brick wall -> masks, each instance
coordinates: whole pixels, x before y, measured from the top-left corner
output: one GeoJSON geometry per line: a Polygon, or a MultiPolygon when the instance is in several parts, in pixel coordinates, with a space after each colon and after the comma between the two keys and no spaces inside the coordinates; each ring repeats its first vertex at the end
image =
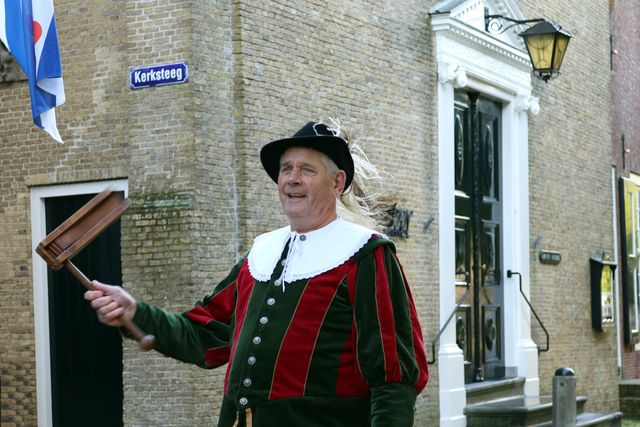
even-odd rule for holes
{"type": "Polygon", "coordinates": [[[640,29],[637,24],[640,20],[640,6],[632,0],[616,0],[611,2],[612,48],[614,52],[611,57],[612,63],[612,92],[613,126],[612,144],[614,161],[620,173],[628,177],[628,171],[640,174],[640,124],[637,119],[640,109],[640,75],[636,72],[640,67],[640,46],[637,41],[640,36],[640,29]],[[623,164],[623,153],[622,140],[624,136],[625,146],[629,151],[625,156],[623,164]]]}
{"type": "MultiPolygon", "coordinates": [[[[127,177],[133,205],[123,218],[122,234],[123,274],[125,285],[133,294],[172,308],[192,303],[202,292],[193,276],[202,276],[195,259],[198,254],[191,243],[200,234],[196,222],[202,217],[196,175],[196,124],[197,114],[194,83],[132,91],[128,85],[129,67],[193,59],[191,2],[168,2],[148,4],[137,2],[112,2],[82,5],[60,1],[55,4],[68,102],[58,112],[59,129],[66,144],[61,146],[32,126],[26,83],[11,83],[2,87],[0,104],[4,108],[1,125],[2,147],[2,230],[3,240],[2,291],[4,299],[1,328],[3,352],[2,362],[3,424],[36,425],[33,310],[30,269],[31,252],[29,214],[29,186],[43,185],[127,177]]],[[[194,414],[205,422],[213,420],[211,412],[212,400],[198,390],[209,391],[211,378],[167,360],[159,354],[140,354],[133,344],[127,342],[125,360],[125,420],[126,424],[153,425],[156,419],[178,420],[194,414]]],[[[229,241],[224,227],[208,239],[229,241]]],[[[226,206],[225,191],[218,191],[218,204],[226,206]]],[[[207,121],[221,122],[212,114],[207,121]]],[[[235,253],[226,257],[233,260],[235,253]]]]}
{"type": "Polygon", "coordinates": [[[2,343],[2,425],[36,425],[35,346],[33,335],[33,298],[31,274],[31,253],[29,198],[29,186],[34,185],[92,180],[127,176],[126,169],[123,163],[126,140],[123,136],[127,120],[122,95],[126,90],[122,75],[118,73],[120,54],[125,38],[118,27],[121,2],[110,2],[99,8],[85,7],[57,1],[59,34],[63,46],[65,79],[67,87],[67,105],[59,113],[60,130],[67,145],[58,144],[32,125],[27,82],[3,84],[0,90],[0,186],[1,246],[2,260],[0,264],[0,293],[3,303],[0,309],[0,339],[2,343]]]}
{"type": "MultiPolygon", "coordinates": [[[[607,3],[567,3],[525,1],[521,3],[525,17],[545,16],[558,22],[573,34],[558,78],[547,84],[537,80],[534,84],[534,95],[540,98],[541,114],[529,117],[530,195],[530,240],[539,244],[531,246],[531,301],[551,334],[549,352],[539,356],[539,373],[542,394],[551,394],[552,378],[555,369],[566,366],[574,369],[577,377],[577,393],[588,397],[587,410],[610,410],[617,408],[616,335],[614,327],[605,327],[604,333],[591,330],[589,258],[601,256],[604,251],[613,257],[612,201],[610,142],[611,109],[609,101],[610,78],[608,10],[607,3]],[[562,254],[562,262],[556,266],[539,264],[537,256],[539,249],[557,250],[562,254]]],[[[533,327],[533,334],[535,342],[545,345],[540,328],[533,327]]]]}
{"type": "MultiPolygon", "coordinates": [[[[614,51],[612,58],[612,102],[613,116],[612,149],[614,163],[619,176],[629,177],[629,172],[640,174],[640,124],[637,119],[640,109],[640,75],[636,72],[640,67],[640,44],[636,42],[640,36],[640,29],[637,24],[640,20],[640,5],[636,2],[625,0],[612,1],[612,47],[614,51]]],[[[623,346],[622,353],[622,378],[640,378],[640,353],[632,346],[623,346]]]]}

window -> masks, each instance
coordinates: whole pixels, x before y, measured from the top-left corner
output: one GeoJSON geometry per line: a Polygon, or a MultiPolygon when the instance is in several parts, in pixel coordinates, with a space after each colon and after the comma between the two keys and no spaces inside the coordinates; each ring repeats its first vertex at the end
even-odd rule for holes
{"type": "Polygon", "coordinates": [[[640,180],[635,176],[631,179],[620,177],[621,222],[622,260],[622,306],[624,338],[625,346],[639,343],[640,327],[640,287],[639,283],[640,275],[640,269],[638,251],[640,239],[640,180]]]}

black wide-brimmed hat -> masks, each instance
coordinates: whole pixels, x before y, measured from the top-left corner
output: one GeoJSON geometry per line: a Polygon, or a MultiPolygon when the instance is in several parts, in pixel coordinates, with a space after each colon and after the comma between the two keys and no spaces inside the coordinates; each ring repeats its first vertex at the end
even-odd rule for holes
{"type": "Polygon", "coordinates": [[[309,122],[291,137],[270,142],[261,149],[260,156],[263,167],[272,180],[277,183],[280,169],[280,160],[282,155],[288,148],[295,147],[308,147],[319,151],[325,154],[336,164],[339,169],[344,171],[346,175],[345,190],[348,188],[352,181],[354,173],[354,164],[346,140],[338,136],[324,124],[316,122],[309,122]]]}

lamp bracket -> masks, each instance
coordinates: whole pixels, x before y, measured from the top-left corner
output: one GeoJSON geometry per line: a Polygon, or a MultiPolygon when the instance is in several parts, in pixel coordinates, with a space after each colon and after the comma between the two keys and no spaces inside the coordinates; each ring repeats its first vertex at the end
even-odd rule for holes
{"type": "Polygon", "coordinates": [[[484,11],[485,31],[489,33],[498,35],[503,33],[513,27],[530,23],[537,22],[542,22],[546,20],[543,18],[538,18],[522,20],[518,20],[502,15],[496,14],[490,15],[487,7],[485,7],[484,11]],[[508,21],[512,23],[511,25],[505,26],[504,21],[508,21]]]}

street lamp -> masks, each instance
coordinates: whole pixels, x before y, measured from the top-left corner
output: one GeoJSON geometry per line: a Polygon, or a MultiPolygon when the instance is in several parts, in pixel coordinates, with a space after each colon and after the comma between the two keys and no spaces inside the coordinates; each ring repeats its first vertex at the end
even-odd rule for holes
{"type": "Polygon", "coordinates": [[[533,68],[534,74],[542,80],[546,82],[559,74],[559,70],[567,47],[571,36],[571,34],[559,25],[545,18],[539,18],[523,20],[517,20],[501,15],[490,15],[486,7],[484,11],[485,29],[486,31],[493,34],[500,34],[517,25],[536,23],[518,35],[524,38],[524,40],[533,68]],[[502,20],[506,20],[514,24],[504,27],[502,20]]]}

